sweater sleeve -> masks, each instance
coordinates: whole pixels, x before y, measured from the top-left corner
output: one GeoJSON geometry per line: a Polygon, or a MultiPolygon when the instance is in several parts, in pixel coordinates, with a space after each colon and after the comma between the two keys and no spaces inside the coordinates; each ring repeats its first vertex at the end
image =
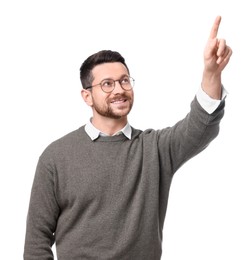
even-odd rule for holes
{"type": "Polygon", "coordinates": [[[195,97],[191,104],[191,109],[185,118],[177,123],[172,127],[160,130],[158,142],[161,159],[161,164],[164,169],[169,169],[169,174],[174,174],[182,164],[206,148],[213,139],[218,135],[219,131],[219,125],[224,113],[225,100],[221,101],[219,107],[211,114],[207,113],[200,105],[196,97],[195,97]]]}
{"type": "Polygon", "coordinates": [[[25,239],[24,256],[25,260],[37,259],[44,260],[49,260],[54,259],[53,254],[51,248],[54,242],[54,235],[60,210],[55,196],[55,176],[53,169],[49,163],[42,162],[41,156],[36,169],[36,170],[31,193],[28,213],[27,220],[26,235],[25,239]]]}

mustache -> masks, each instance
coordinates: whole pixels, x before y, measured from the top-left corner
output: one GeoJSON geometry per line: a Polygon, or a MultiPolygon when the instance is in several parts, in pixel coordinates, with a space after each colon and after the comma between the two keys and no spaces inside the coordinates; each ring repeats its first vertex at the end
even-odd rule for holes
{"type": "Polygon", "coordinates": [[[131,100],[131,96],[128,95],[124,93],[122,94],[118,94],[111,98],[112,97],[108,98],[108,101],[109,103],[115,100],[125,99],[130,100],[131,100]]]}

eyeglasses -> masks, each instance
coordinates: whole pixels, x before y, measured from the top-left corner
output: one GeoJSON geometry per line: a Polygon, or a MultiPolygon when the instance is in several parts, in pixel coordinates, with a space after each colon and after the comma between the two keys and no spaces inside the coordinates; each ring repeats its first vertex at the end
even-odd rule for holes
{"type": "Polygon", "coordinates": [[[101,89],[106,93],[111,93],[115,88],[115,82],[117,82],[118,81],[122,89],[123,89],[126,91],[127,91],[131,90],[134,86],[135,81],[132,77],[126,76],[125,76],[118,80],[109,79],[105,79],[100,82],[100,83],[95,85],[86,87],[86,89],[89,89],[94,87],[100,85],[101,89]]]}

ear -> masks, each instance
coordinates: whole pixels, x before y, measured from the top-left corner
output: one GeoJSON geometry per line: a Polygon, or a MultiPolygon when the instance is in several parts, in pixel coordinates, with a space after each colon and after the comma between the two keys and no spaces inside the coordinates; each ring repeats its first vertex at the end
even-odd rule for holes
{"type": "Polygon", "coordinates": [[[92,107],[93,103],[92,95],[91,91],[84,89],[81,90],[81,95],[83,99],[87,105],[92,107]]]}

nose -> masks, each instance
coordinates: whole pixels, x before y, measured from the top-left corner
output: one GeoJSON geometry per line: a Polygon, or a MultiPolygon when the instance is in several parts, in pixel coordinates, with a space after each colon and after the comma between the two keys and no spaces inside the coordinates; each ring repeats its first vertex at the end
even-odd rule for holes
{"type": "Polygon", "coordinates": [[[123,89],[119,80],[116,80],[115,82],[115,86],[113,92],[116,93],[120,93],[124,92],[124,89],[123,89]]]}

